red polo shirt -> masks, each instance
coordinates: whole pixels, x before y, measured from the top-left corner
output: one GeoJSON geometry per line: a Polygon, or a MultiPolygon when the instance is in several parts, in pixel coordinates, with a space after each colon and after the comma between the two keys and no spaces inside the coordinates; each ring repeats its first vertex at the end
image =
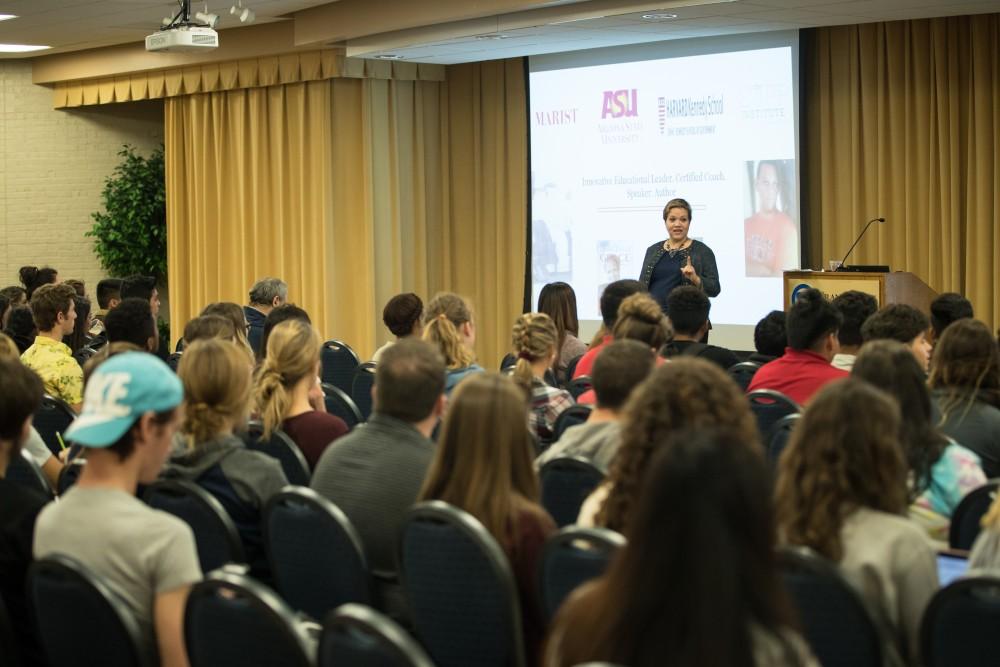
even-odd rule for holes
{"type": "Polygon", "coordinates": [[[605,335],[599,344],[590,348],[581,358],[576,367],[572,379],[582,376],[587,376],[591,375],[593,364],[601,350],[613,341],[612,335],[605,335]]]}
{"type": "Polygon", "coordinates": [[[755,374],[747,390],[748,392],[763,389],[779,391],[801,405],[806,404],[819,389],[829,382],[846,377],[850,373],[834,367],[822,356],[814,352],[805,350],[795,350],[789,347],[781,357],[762,366],[755,374]]]}

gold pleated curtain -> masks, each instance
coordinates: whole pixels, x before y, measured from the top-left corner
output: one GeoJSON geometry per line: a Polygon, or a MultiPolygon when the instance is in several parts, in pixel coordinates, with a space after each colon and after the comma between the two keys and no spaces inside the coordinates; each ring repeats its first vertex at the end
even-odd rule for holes
{"type": "Polygon", "coordinates": [[[290,299],[306,309],[325,337],[345,340],[365,358],[390,336],[381,322],[382,305],[395,293],[412,290],[427,300],[438,290],[453,290],[471,299],[478,324],[477,354],[485,366],[494,366],[508,347],[509,327],[521,309],[526,239],[526,157],[525,84],[521,59],[448,67],[445,82],[378,78],[329,80],[171,98],[166,101],[168,252],[172,322],[187,322],[210,300],[246,301],[247,289],[257,277],[276,274],[290,283],[290,299]]]}
{"type": "Polygon", "coordinates": [[[937,291],[958,291],[971,298],[978,318],[995,327],[1000,315],[1000,297],[995,287],[1000,271],[1000,174],[997,161],[1000,150],[1000,14],[817,28],[803,33],[804,105],[804,180],[808,185],[807,217],[811,235],[809,262],[815,267],[842,256],[868,219],[885,216],[887,224],[873,227],[848,261],[860,264],[885,264],[915,273],[937,291]]]}

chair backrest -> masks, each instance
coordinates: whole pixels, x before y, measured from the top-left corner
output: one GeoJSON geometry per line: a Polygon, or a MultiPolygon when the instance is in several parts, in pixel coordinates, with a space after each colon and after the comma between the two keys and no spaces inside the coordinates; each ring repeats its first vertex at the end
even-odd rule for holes
{"type": "Polygon", "coordinates": [[[265,441],[262,437],[262,428],[258,422],[249,422],[246,436],[244,441],[248,449],[263,453],[279,461],[289,483],[293,485],[309,486],[311,475],[309,465],[297,444],[284,432],[279,429],[273,431],[270,438],[265,441]]]}
{"type": "Polygon", "coordinates": [[[786,415],[773,424],[764,443],[766,448],[767,458],[772,467],[776,465],[780,456],[789,443],[792,432],[795,426],[801,418],[801,413],[796,412],[786,415]]]}
{"type": "Polygon", "coordinates": [[[567,429],[573,426],[581,424],[587,421],[592,410],[592,407],[588,405],[572,405],[558,415],[553,428],[553,442],[558,440],[567,429]]]}
{"type": "Polygon", "coordinates": [[[350,393],[354,370],[360,365],[360,359],[353,349],[347,344],[337,340],[325,341],[321,349],[321,379],[322,383],[334,385],[346,393],[350,393]]]}
{"type": "Polygon", "coordinates": [[[752,411],[757,421],[758,429],[763,442],[767,442],[767,438],[773,425],[780,419],[786,415],[801,411],[800,406],[787,396],[775,390],[762,389],[748,393],[747,397],[752,411]]]}
{"type": "Polygon", "coordinates": [[[746,361],[735,364],[727,369],[727,373],[740,387],[744,393],[751,383],[753,377],[762,364],[755,362],[746,361]]]}
{"type": "Polygon", "coordinates": [[[573,375],[579,362],[584,355],[582,354],[575,357],[568,361],[566,368],[565,381],[565,386],[568,387],[569,383],[572,381],[573,375]]]}
{"type": "Polygon", "coordinates": [[[178,369],[180,361],[184,352],[178,351],[169,355],[166,360],[167,365],[176,373],[178,369]]]}
{"type": "Polygon", "coordinates": [[[471,515],[442,501],[429,501],[416,504],[405,517],[400,540],[399,571],[416,633],[438,667],[525,667],[525,660],[520,608],[514,576],[506,556],[492,535],[471,515]]]}
{"type": "Polygon", "coordinates": [[[246,561],[243,547],[235,524],[219,501],[195,483],[183,480],[161,480],[149,485],[144,494],[144,501],[152,507],[173,514],[187,523],[193,531],[202,572],[208,572],[229,563],[242,563],[246,561]]]}
{"type": "Polygon", "coordinates": [[[508,352],[501,361],[499,370],[502,372],[507,371],[513,368],[516,364],[517,360],[517,356],[512,353],[508,352]]]}
{"type": "Polygon", "coordinates": [[[539,564],[539,588],[543,610],[547,618],[552,619],[565,599],[580,585],[603,574],[614,555],[625,545],[625,538],[617,532],[601,528],[586,528],[568,527],[549,537],[543,549],[539,564]]]}
{"type": "Polygon", "coordinates": [[[572,396],[576,400],[584,393],[592,388],[593,386],[590,376],[581,376],[572,380],[567,384],[566,389],[572,396]]]}
{"type": "Polygon", "coordinates": [[[294,612],[270,589],[248,577],[224,569],[209,573],[204,580],[195,584],[190,592],[184,615],[184,636],[191,667],[308,667],[312,665],[310,643],[297,621],[294,612]]]}
{"type": "Polygon", "coordinates": [[[12,458],[7,469],[5,478],[26,487],[31,488],[48,498],[55,498],[54,491],[41,469],[27,450],[21,449],[18,456],[12,458]]]}
{"type": "Polygon", "coordinates": [[[605,475],[595,464],[582,457],[559,457],[547,461],[542,467],[539,473],[541,485],[541,503],[560,527],[575,524],[582,504],[590,494],[603,480],[605,475]]]}
{"type": "Polygon", "coordinates": [[[376,365],[374,362],[365,362],[357,367],[354,372],[351,387],[351,397],[365,422],[370,416],[373,408],[372,387],[374,386],[376,365]]]}
{"type": "Polygon", "coordinates": [[[78,457],[73,459],[66,465],[62,469],[59,474],[56,491],[60,496],[64,494],[77,482],[87,463],[85,458],[78,457]]]}
{"type": "Polygon", "coordinates": [[[321,387],[324,393],[325,406],[328,413],[335,415],[344,420],[347,426],[351,429],[365,421],[358,407],[347,393],[339,388],[331,384],[323,383],[321,387]]]}
{"type": "Polygon", "coordinates": [[[963,667],[991,667],[997,664],[997,650],[993,633],[1000,625],[1000,576],[984,573],[983,575],[960,579],[937,592],[929,604],[924,614],[920,632],[922,664],[926,667],[948,667],[959,665],[963,667]]]}
{"type": "Polygon", "coordinates": [[[132,612],[122,600],[82,564],[67,556],[53,555],[35,561],[28,571],[28,593],[40,642],[50,667],[119,667],[148,665],[149,658],[142,649],[142,634],[132,612]]]}
{"type": "Polygon", "coordinates": [[[882,667],[884,639],[860,596],[839,572],[834,564],[805,548],[785,547],[779,550],[783,580],[798,610],[805,637],[813,652],[824,667],[882,667]]]}
{"type": "Polygon", "coordinates": [[[32,424],[43,440],[53,455],[58,456],[62,448],[59,438],[67,429],[75,418],[75,414],[68,404],[58,398],[45,394],[42,399],[40,406],[33,416],[32,424]]]}
{"type": "Polygon", "coordinates": [[[435,667],[423,648],[396,623],[386,616],[364,605],[350,603],[341,606],[329,613],[324,622],[318,650],[318,667],[341,667],[347,665],[353,667],[435,667]]]}
{"type": "Polygon", "coordinates": [[[332,609],[349,602],[371,604],[371,582],[361,540],[347,516],[334,504],[310,489],[289,486],[268,500],[263,512],[263,526],[266,552],[276,587],[285,601],[297,610],[302,611],[317,619],[322,619],[332,609]]]}
{"type": "Polygon", "coordinates": [[[954,549],[970,550],[981,529],[980,521],[985,514],[996,497],[1000,480],[994,479],[988,481],[982,486],[968,493],[959,503],[952,515],[949,531],[949,546],[954,549]]]}

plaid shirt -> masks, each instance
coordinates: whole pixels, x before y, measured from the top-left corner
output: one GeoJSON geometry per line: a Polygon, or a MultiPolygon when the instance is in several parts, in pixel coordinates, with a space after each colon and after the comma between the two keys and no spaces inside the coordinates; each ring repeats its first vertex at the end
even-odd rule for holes
{"type": "Polygon", "coordinates": [[[72,356],[70,348],[63,343],[43,336],[37,336],[34,343],[21,356],[21,361],[38,374],[43,381],[45,392],[52,396],[59,398],[71,405],[83,403],[83,372],[81,367],[72,356]]]}
{"type": "Polygon", "coordinates": [[[538,378],[532,378],[532,392],[531,409],[529,415],[529,427],[541,438],[548,439],[552,436],[556,420],[563,411],[574,404],[572,397],[567,391],[550,386],[538,378]]]}

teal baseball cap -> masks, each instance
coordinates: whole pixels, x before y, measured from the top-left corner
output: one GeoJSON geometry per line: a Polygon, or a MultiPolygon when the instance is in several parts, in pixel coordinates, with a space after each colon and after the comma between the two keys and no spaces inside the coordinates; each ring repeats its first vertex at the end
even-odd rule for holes
{"type": "Polygon", "coordinates": [[[98,366],[87,383],[81,415],[74,420],[65,433],[66,439],[86,447],[103,448],[116,443],[142,415],[148,412],[166,412],[178,406],[183,401],[183,388],[181,382],[165,363],[151,354],[139,352],[128,352],[113,356],[98,366]]]}

